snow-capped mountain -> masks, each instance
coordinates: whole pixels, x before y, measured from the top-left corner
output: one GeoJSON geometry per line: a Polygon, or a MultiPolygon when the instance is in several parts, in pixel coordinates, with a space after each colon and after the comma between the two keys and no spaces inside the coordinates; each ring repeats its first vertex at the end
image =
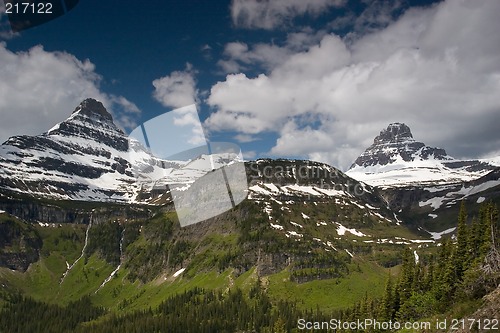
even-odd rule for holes
{"type": "Polygon", "coordinates": [[[369,147],[356,159],[351,168],[358,166],[365,167],[377,166],[378,165],[382,166],[393,163],[400,159],[405,162],[412,162],[416,160],[451,160],[452,158],[447,155],[445,150],[440,148],[434,148],[427,146],[421,142],[415,141],[409,127],[403,123],[392,123],[375,138],[373,144],[369,147]]]}
{"type": "Polygon", "coordinates": [[[10,138],[0,146],[0,190],[9,191],[32,196],[56,199],[91,201],[133,202],[152,199],[142,193],[151,191],[159,185],[164,192],[168,190],[167,185],[185,186],[212,170],[228,164],[228,159],[235,157],[224,154],[200,155],[186,161],[166,161],[154,156],[138,142],[130,138],[113,123],[113,118],[101,103],[93,99],[86,99],[75,109],[68,119],[56,125],[47,132],[37,136],[18,136],[10,138]]]}
{"type": "Polygon", "coordinates": [[[18,136],[10,138],[0,146],[0,188],[29,195],[61,199],[92,200],[104,201],[108,200],[125,201],[132,200],[135,194],[131,187],[135,180],[128,157],[129,146],[127,136],[113,122],[112,117],[100,102],[88,98],[76,108],[68,119],[56,125],[47,132],[37,136],[18,136]]]}
{"type": "Polygon", "coordinates": [[[444,149],[427,146],[423,143],[415,140],[409,127],[402,123],[392,123],[374,139],[374,143],[362,153],[351,166],[347,173],[351,177],[374,186],[405,186],[419,184],[445,184],[471,181],[480,177],[496,168],[491,162],[476,160],[457,160],[447,154],[444,149]]]}

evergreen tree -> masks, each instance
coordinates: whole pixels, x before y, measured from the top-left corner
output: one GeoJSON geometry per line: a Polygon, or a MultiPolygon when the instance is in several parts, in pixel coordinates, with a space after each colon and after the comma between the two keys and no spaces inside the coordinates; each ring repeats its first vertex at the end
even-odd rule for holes
{"type": "Polygon", "coordinates": [[[498,209],[493,203],[489,202],[487,204],[482,206],[480,212],[481,225],[482,235],[480,243],[479,252],[480,257],[484,258],[490,250],[493,243],[493,236],[494,234],[493,227],[498,219],[498,209]]]}
{"type": "Polygon", "coordinates": [[[410,297],[413,290],[413,283],[415,271],[415,260],[414,255],[409,248],[405,248],[403,252],[402,259],[402,265],[399,285],[401,302],[405,301],[410,297]]]}
{"type": "Polygon", "coordinates": [[[424,274],[423,285],[422,289],[426,292],[431,290],[433,286],[433,284],[435,280],[435,260],[434,256],[431,256],[429,261],[430,261],[424,274]]]}
{"type": "Polygon", "coordinates": [[[389,276],[386,283],[385,288],[384,294],[381,302],[379,311],[379,315],[382,320],[390,320],[394,319],[394,309],[395,305],[394,288],[391,275],[389,276]]]}
{"type": "Polygon", "coordinates": [[[455,263],[453,259],[455,249],[453,244],[450,239],[445,239],[442,243],[437,259],[438,263],[436,269],[436,277],[434,281],[432,290],[442,309],[446,308],[450,301],[454,290],[456,281],[455,276],[456,276],[455,263]]]}
{"type": "Polygon", "coordinates": [[[474,264],[479,255],[479,249],[481,242],[482,235],[481,230],[481,224],[477,217],[474,217],[471,224],[469,228],[468,238],[467,242],[468,256],[467,260],[468,266],[474,264]]]}
{"type": "Polygon", "coordinates": [[[462,201],[461,204],[458,218],[457,231],[457,237],[456,254],[454,260],[456,278],[461,279],[464,270],[468,264],[468,244],[467,246],[468,238],[468,230],[466,222],[467,222],[467,214],[465,205],[465,201],[462,201]]]}

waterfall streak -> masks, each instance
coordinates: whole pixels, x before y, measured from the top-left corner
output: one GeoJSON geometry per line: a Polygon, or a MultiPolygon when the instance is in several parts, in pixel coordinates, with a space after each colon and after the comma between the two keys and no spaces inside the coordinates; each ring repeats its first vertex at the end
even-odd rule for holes
{"type": "Polygon", "coordinates": [[[110,275],[106,278],[100,286],[95,292],[96,293],[104,287],[115,275],[121,267],[122,263],[123,253],[123,245],[124,235],[125,229],[123,229],[120,241],[120,262],[116,269],[112,271],[110,275]]]}
{"type": "Polygon", "coordinates": [[[84,256],[86,248],[88,244],[89,231],[92,225],[93,219],[93,214],[91,214],[91,216],[89,224],[86,230],[86,233],[84,245],[82,249],[81,255],[76,260],[72,265],[68,265],[68,264],[66,261],[67,268],[66,272],[63,275],[61,279],[60,284],[62,284],[64,280],[71,270],[78,262],[84,256]]]}

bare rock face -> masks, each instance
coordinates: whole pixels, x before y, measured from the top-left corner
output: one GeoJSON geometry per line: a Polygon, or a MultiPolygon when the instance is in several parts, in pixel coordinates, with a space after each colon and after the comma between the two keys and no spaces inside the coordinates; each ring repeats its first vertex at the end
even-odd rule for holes
{"type": "Polygon", "coordinates": [[[394,162],[400,158],[406,162],[417,160],[426,160],[430,159],[445,160],[451,160],[444,149],[430,147],[421,142],[415,141],[409,127],[403,123],[392,123],[375,138],[373,144],[364,151],[356,160],[351,167],[351,169],[357,166],[364,167],[379,165],[386,165],[394,162]]]}
{"type": "Polygon", "coordinates": [[[15,218],[2,214],[2,218],[0,220],[0,267],[6,267],[13,270],[26,271],[30,264],[36,262],[39,258],[39,252],[42,246],[42,241],[37,231],[30,225],[24,224],[15,218]]]}
{"type": "Polygon", "coordinates": [[[106,109],[101,102],[90,98],[83,101],[73,112],[73,114],[78,113],[85,115],[91,118],[95,118],[103,120],[112,123],[113,119],[110,113],[106,109]]]}
{"type": "Polygon", "coordinates": [[[381,144],[392,143],[405,142],[409,140],[413,140],[413,136],[409,127],[403,123],[392,123],[386,129],[381,131],[379,135],[374,140],[374,144],[381,144]]]}

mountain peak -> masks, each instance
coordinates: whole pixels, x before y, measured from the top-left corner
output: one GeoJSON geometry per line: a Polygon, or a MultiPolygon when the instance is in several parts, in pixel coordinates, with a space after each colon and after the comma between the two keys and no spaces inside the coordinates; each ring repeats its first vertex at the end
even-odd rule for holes
{"type": "Polygon", "coordinates": [[[83,101],[80,104],[73,112],[74,115],[76,113],[88,116],[93,118],[97,116],[97,118],[101,118],[107,121],[113,122],[113,119],[111,115],[100,101],[90,98],[88,98],[83,101]]]}
{"type": "Polygon", "coordinates": [[[373,144],[364,151],[356,160],[350,168],[370,168],[374,166],[383,166],[398,163],[398,161],[410,162],[428,160],[447,160],[451,159],[446,153],[444,149],[430,147],[421,142],[415,141],[409,127],[403,123],[391,123],[386,129],[382,130],[378,136],[374,140],[373,144]]]}
{"type": "Polygon", "coordinates": [[[84,100],[78,105],[69,118],[62,122],[57,124],[46,133],[49,135],[61,135],[67,137],[79,137],[112,147],[120,151],[128,151],[128,139],[123,131],[118,128],[113,122],[113,118],[101,102],[91,98],[84,100]]]}
{"type": "Polygon", "coordinates": [[[410,141],[414,141],[413,136],[410,129],[406,124],[402,123],[391,123],[386,129],[382,130],[378,136],[374,140],[374,144],[395,143],[410,141]]]}

